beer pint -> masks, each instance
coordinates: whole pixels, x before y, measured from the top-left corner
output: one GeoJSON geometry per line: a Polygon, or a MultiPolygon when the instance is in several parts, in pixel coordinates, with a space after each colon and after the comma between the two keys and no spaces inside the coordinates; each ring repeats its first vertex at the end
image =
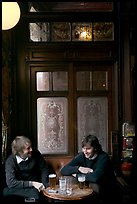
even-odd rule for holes
{"type": "Polygon", "coordinates": [[[49,174],[49,185],[51,189],[55,189],[56,183],[56,174],[49,174]]]}
{"type": "Polygon", "coordinates": [[[85,187],[85,175],[83,174],[79,174],[78,177],[79,184],[79,188],[82,189],[85,187]]]}

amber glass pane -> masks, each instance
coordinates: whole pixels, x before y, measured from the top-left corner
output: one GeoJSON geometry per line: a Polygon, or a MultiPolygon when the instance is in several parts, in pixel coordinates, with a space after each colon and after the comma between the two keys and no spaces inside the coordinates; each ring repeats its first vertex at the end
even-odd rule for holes
{"type": "Polygon", "coordinates": [[[108,80],[107,82],[108,78],[107,73],[106,71],[94,71],[93,73],[92,71],[93,79],[93,90],[107,90],[108,88],[108,80]]]}
{"type": "Polygon", "coordinates": [[[76,22],[71,24],[70,22],[54,22],[48,23],[39,22],[35,23],[29,23],[30,37],[30,41],[33,42],[47,42],[51,41],[52,42],[57,42],[76,41],[93,41],[91,40],[98,41],[110,41],[114,40],[114,26],[113,22],[98,22],[94,23],[76,22]]]}
{"type": "Polygon", "coordinates": [[[93,32],[94,40],[97,41],[105,41],[114,40],[114,32],[113,23],[111,22],[95,22],[97,23],[93,23],[93,32]]]}
{"type": "Polygon", "coordinates": [[[37,91],[49,91],[49,72],[37,72],[36,75],[36,87],[37,91]]]}
{"type": "Polygon", "coordinates": [[[54,22],[56,23],[52,23],[51,26],[51,41],[70,41],[71,39],[71,24],[68,22],[54,22]]]}
{"type": "Polygon", "coordinates": [[[72,41],[92,41],[92,23],[72,23],[72,41]]]}
{"type": "Polygon", "coordinates": [[[30,41],[37,42],[44,42],[49,41],[49,23],[46,23],[38,22],[36,23],[29,23],[30,37],[30,41]]]}
{"type": "Polygon", "coordinates": [[[91,73],[87,71],[85,72],[77,72],[77,90],[81,91],[84,90],[91,90],[92,89],[91,84],[92,86],[92,82],[91,73]]]}
{"type": "Polygon", "coordinates": [[[68,89],[68,73],[66,72],[53,72],[53,91],[67,91],[68,89]]]}
{"type": "Polygon", "coordinates": [[[38,148],[41,152],[43,154],[61,154],[68,153],[68,102],[67,98],[63,97],[51,97],[45,98],[47,97],[43,98],[38,98],[37,101],[37,120],[38,140],[38,148]]]}

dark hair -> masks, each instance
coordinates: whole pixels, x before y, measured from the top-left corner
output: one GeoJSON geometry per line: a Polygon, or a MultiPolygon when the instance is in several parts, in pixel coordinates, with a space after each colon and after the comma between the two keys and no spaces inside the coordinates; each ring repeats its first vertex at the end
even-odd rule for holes
{"type": "Polygon", "coordinates": [[[87,144],[91,147],[93,147],[97,150],[95,151],[99,151],[98,152],[102,150],[102,148],[97,137],[93,135],[88,135],[84,137],[82,141],[82,147],[86,146],[87,144]]]}

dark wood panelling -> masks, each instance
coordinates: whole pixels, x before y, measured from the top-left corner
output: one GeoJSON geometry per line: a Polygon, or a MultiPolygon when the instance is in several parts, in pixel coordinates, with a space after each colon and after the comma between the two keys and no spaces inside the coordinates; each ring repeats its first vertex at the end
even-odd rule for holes
{"type": "Polygon", "coordinates": [[[105,43],[100,45],[97,43],[92,44],[92,42],[90,45],[86,43],[84,44],[78,45],[77,43],[74,45],[72,45],[64,43],[64,45],[53,45],[55,44],[49,45],[43,45],[45,46],[39,45],[34,47],[28,48],[28,53],[27,60],[30,61],[51,61],[49,60],[56,61],[69,60],[78,61],[85,60],[102,61],[113,60],[116,58],[115,55],[114,43],[112,41],[110,46],[110,44],[105,43]]]}

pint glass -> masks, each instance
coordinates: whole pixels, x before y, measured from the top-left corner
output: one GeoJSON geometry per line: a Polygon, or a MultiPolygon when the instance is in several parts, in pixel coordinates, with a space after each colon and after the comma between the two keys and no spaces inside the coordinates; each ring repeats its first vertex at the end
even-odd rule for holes
{"type": "Polygon", "coordinates": [[[85,175],[83,174],[79,174],[78,176],[79,188],[82,189],[85,187],[85,175]]]}
{"type": "Polygon", "coordinates": [[[49,174],[49,185],[51,189],[55,189],[56,183],[56,174],[49,174]]]}
{"type": "Polygon", "coordinates": [[[61,176],[60,178],[59,176],[59,185],[60,193],[62,194],[66,194],[66,181],[67,181],[65,176],[61,176]]]}

